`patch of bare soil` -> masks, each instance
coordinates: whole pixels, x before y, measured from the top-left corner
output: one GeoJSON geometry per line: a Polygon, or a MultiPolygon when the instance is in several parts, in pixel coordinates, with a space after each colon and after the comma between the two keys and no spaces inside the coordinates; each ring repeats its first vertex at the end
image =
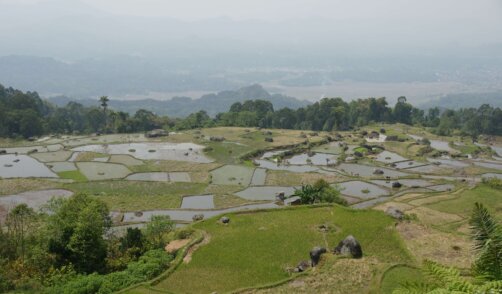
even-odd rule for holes
{"type": "Polygon", "coordinates": [[[274,288],[248,291],[247,293],[333,293],[363,293],[368,292],[370,285],[375,273],[376,269],[380,264],[376,258],[370,257],[365,257],[361,259],[337,259],[333,256],[326,255],[318,268],[314,268],[308,276],[299,278],[280,286],[274,288]]]}
{"type": "Polygon", "coordinates": [[[203,232],[203,240],[197,244],[196,244],[190,248],[189,249],[186,255],[183,259],[183,262],[186,264],[190,262],[192,258],[193,252],[194,252],[200,247],[205,245],[209,243],[211,239],[211,237],[207,232],[203,232]]]}
{"type": "Polygon", "coordinates": [[[414,223],[401,222],[396,228],[404,240],[409,250],[420,263],[425,260],[432,260],[444,265],[465,268],[469,268],[473,260],[472,244],[468,237],[439,231],[414,223]]]}
{"type": "Polygon", "coordinates": [[[177,251],[187,245],[191,240],[192,239],[181,239],[179,240],[175,240],[168,243],[165,247],[165,251],[169,253],[173,253],[177,251]]]}

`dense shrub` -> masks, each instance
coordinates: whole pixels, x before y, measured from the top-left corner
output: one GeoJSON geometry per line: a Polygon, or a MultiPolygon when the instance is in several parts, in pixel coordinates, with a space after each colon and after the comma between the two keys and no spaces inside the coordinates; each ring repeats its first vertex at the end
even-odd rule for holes
{"type": "Polygon", "coordinates": [[[116,272],[105,275],[99,275],[95,273],[90,275],[78,275],[73,279],[66,283],[49,288],[44,292],[49,293],[88,294],[95,293],[112,293],[138,283],[149,280],[158,275],[168,268],[170,262],[172,261],[173,257],[161,249],[149,250],[137,261],[129,263],[127,267],[124,271],[116,272]]]}

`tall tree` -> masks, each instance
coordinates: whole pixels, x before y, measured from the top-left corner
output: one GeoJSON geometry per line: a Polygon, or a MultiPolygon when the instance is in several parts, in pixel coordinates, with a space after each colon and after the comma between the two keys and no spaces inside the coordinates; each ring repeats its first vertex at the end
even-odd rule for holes
{"type": "Polygon", "coordinates": [[[109,100],[108,96],[102,96],[99,98],[100,104],[100,105],[103,109],[105,123],[104,126],[104,132],[107,132],[108,128],[108,120],[107,116],[108,104],[109,100]]]}

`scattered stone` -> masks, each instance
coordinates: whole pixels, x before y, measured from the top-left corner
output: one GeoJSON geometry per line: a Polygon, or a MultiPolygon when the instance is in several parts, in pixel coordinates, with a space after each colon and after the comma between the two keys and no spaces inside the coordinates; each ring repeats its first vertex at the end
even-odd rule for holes
{"type": "Polygon", "coordinates": [[[324,233],[328,232],[330,228],[329,227],[327,224],[321,224],[323,225],[319,225],[318,228],[319,231],[324,233]]]}
{"type": "Polygon", "coordinates": [[[221,142],[225,141],[225,138],[221,136],[212,136],[208,139],[210,139],[210,141],[217,142],[221,142]]]}
{"type": "Polygon", "coordinates": [[[14,165],[10,164],[4,164],[4,167],[11,167],[14,165]]]}
{"type": "Polygon", "coordinates": [[[401,188],[402,186],[403,185],[399,182],[393,182],[392,184],[392,188],[401,188]]]}
{"type": "Polygon", "coordinates": [[[150,138],[162,137],[170,135],[169,134],[169,133],[163,129],[155,129],[151,131],[150,131],[145,134],[145,137],[150,138]]]}
{"type": "Polygon", "coordinates": [[[34,149],[30,150],[26,153],[29,154],[37,153],[39,151],[37,149],[34,149]]]}
{"type": "Polygon", "coordinates": [[[276,194],[276,200],[279,201],[284,201],[286,199],[285,192],[282,191],[276,194]]]}
{"type": "Polygon", "coordinates": [[[274,141],[273,138],[269,137],[267,137],[263,140],[265,140],[265,142],[273,142],[274,141]]]}
{"type": "Polygon", "coordinates": [[[303,272],[307,270],[310,266],[309,262],[307,261],[301,261],[294,269],[293,271],[296,272],[303,272]]]}
{"type": "Polygon", "coordinates": [[[373,173],[373,174],[378,175],[383,175],[384,173],[384,171],[380,169],[375,169],[373,173]]]}
{"type": "Polygon", "coordinates": [[[401,220],[403,219],[405,215],[404,212],[403,212],[397,208],[392,206],[391,206],[387,208],[385,212],[386,214],[396,219],[401,220]]]}
{"type": "Polygon", "coordinates": [[[5,150],[0,150],[0,154],[7,154],[7,151],[5,150]]]}
{"type": "Polygon", "coordinates": [[[362,249],[358,241],[351,235],[349,235],[343,240],[342,240],[334,250],[334,253],[337,254],[343,255],[350,256],[353,258],[361,258],[363,254],[362,249]]]}
{"type": "Polygon", "coordinates": [[[16,159],[12,161],[16,163],[19,162],[20,160],[21,159],[16,159]]]}
{"type": "Polygon", "coordinates": [[[220,222],[224,224],[228,224],[230,221],[230,219],[228,217],[224,216],[225,217],[220,218],[220,222]]]}
{"type": "Polygon", "coordinates": [[[327,252],[325,248],[321,247],[314,247],[310,252],[311,263],[312,267],[314,267],[319,263],[321,255],[327,252]]]}
{"type": "Polygon", "coordinates": [[[194,222],[203,220],[204,218],[204,214],[195,214],[192,218],[192,219],[194,222]]]}
{"type": "Polygon", "coordinates": [[[142,217],[143,216],[143,212],[139,211],[137,211],[133,214],[137,217],[142,217]]]}

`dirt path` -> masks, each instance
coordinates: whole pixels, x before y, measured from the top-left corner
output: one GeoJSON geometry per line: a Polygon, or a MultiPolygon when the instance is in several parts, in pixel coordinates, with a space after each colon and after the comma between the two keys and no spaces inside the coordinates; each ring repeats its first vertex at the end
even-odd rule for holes
{"type": "Polygon", "coordinates": [[[209,243],[211,239],[211,237],[208,233],[204,231],[203,234],[203,240],[197,244],[196,244],[190,248],[189,249],[186,255],[183,259],[183,261],[185,264],[189,263],[192,259],[193,252],[194,252],[200,247],[209,243]]]}

